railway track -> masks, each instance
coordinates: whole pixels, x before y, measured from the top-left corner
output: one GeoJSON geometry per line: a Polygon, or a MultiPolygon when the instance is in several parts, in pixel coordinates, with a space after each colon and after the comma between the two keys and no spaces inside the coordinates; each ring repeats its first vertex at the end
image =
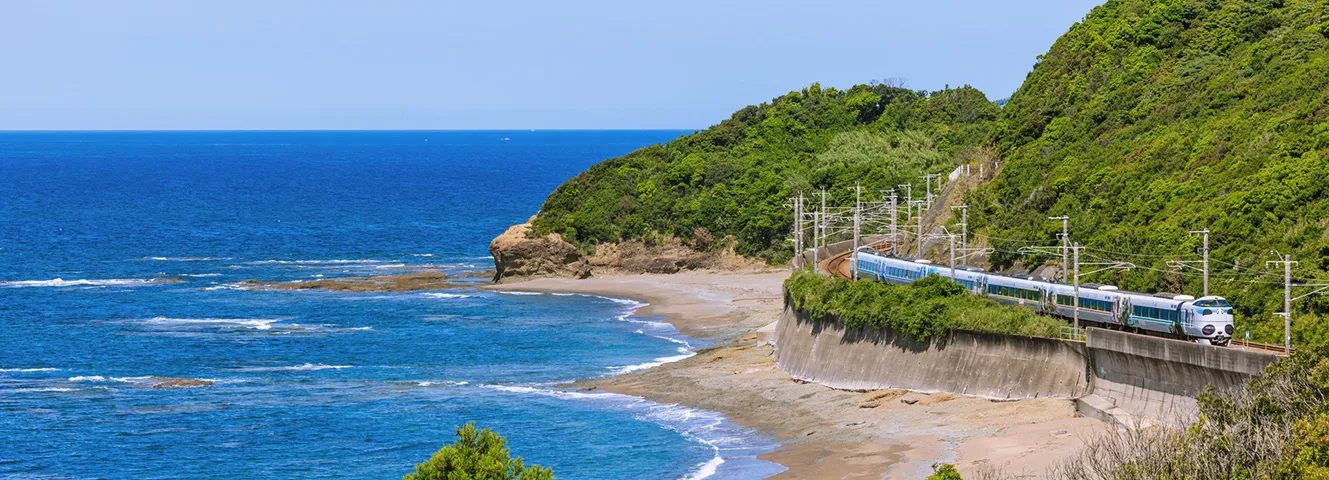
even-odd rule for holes
{"type": "MultiPolygon", "coordinates": [[[[822,271],[834,276],[845,279],[853,279],[851,258],[852,250],[835,256],[822,261],[818,266],[822,271]]],[[[1282,355],[1287,355],[1283,345],[1241,341],[1234,339],[1229,343],[1228,348],[1235,348],[1247,350],[1267,352],[1282,355]]],[[[882,251],[888,249],[888,245],[883,243],[869,245],[882,251]]]]}

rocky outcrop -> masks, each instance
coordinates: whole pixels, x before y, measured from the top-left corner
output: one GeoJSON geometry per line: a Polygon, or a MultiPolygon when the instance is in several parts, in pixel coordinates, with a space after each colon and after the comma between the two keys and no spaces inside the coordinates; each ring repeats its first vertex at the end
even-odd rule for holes
{"type": "Polygon", "coordinates": [[[493,276],[493,271],[458,274],[454,277],[438,271],[429,270],[397,275],[366,277],[348,277],[290,282],[276,282],[253,280],[246,280],[239,283],[242,288],[261,290],[321,290],[363,292],[402,292],[426,290],[439,290],[474,286],[473,281],[468,281],[456,277],[493,276]]]}
{"type": "Polygon", "coordinates": [[[151,388],[185,388],[211,386],[214,382],[210,380],[191,378],[152,377],[153,384],[151,388]]]}
{"type": "Polygon", "coordinates": [[[495,261],[495,283],[514,278],[559,277],[588,278],[591,274],[591,264],[574,246],[564,240],[555,232],[544,237],[530,238],[531,226],[529,219],[527,223],[512,226],[504,233],[491,241],[489,250],[495,261]]]}

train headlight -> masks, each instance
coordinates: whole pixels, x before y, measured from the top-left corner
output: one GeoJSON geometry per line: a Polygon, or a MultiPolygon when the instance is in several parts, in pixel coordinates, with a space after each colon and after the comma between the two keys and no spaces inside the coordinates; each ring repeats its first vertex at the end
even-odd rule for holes
{"type": "Polygon", "coordinates": [[[1212,335],[1216,330],[1215,326],[1213,325],[1205,325],[1202,329],[1202,333],[1205,335],[1212,335]]]}
{"type": "Polygon", "coordinates": [[[1225,326],[1225,333],[1230,336],[1233,333],[1234,329],[1233,325],[1229,325],[1231,324],[1225,326]]]}

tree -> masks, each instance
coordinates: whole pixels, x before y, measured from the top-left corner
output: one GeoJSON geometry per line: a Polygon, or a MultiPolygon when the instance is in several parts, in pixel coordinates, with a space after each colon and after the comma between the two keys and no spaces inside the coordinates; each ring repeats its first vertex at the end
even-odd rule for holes
{"type": "Polygon", "coordinates": [[[954,465],[950,464],[933,464],[932,466],[934,473],[926,479],[928,480],[962,480],[962,478],[954,465]]]}
{"type": "Polygon", "coordinates": [[[402,480],[553,480],[552,470],[538,465],[525,466],[521,457],[512,458],[504,438],[488,429],[477,430],[473,421],[462,427],[456,427],[457,440],[453,444],[445,446],[431,456],[427,462],[416,465],[414,472],[405,476],[402,480]]]}

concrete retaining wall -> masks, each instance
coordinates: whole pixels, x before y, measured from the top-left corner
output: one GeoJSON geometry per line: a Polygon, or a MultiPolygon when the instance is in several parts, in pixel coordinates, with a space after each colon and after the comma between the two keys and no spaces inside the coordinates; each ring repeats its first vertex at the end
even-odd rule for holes
{"type": "Polygon", "coordinates": [[[1145,422],[1170,421],[1176,419],[1194,418],[1197,410],[1196,398],[1210,383],[1221,390],[1239,388],[1280,357],[1274,354],[1213,347],[1190,342],[1091,328],[1087,332],[1087,345],[1093,373],[1093,397],[1081,402],[1081,413],[1102,418],[1104,414],[1117,417],[1116,423],[1130,423],[1126,419],[1145,422]]]}
{"type": "Polygon", "coordinates": [[[1001,399],[1048,397],[1073,398],[1083,395],[1089,389],[1085,346],[1077,342],[966,331],[954,331],[945,338],[924,343],[881,329],[847,329],[838,321],[813,321],[787,307],[776,328],[777,362],[783,370],[796,378],[820,383],[836,388],[856,390],[896,388],[927,392],[946,392],[1001,399]]]}
{"type": "Polygon", "coordinates": [[[842,389],[857,390],[896,388],[927,392],[945,392],[1001,399],[1046,397],[1076,399],[1081,414],[1130,428],[1194,418],[1197,410],[1196,398],[1210,383],[1220,389],[1238,389],[1280,357],[1274,354],[1214,347],[1189,342],[1089,328],[1086,343],[959,330],[925,344],[884,329],[851,329],[834,320],[814,320],[787,307],[773,330],[778,366],[794,377],[842,389]]]}

